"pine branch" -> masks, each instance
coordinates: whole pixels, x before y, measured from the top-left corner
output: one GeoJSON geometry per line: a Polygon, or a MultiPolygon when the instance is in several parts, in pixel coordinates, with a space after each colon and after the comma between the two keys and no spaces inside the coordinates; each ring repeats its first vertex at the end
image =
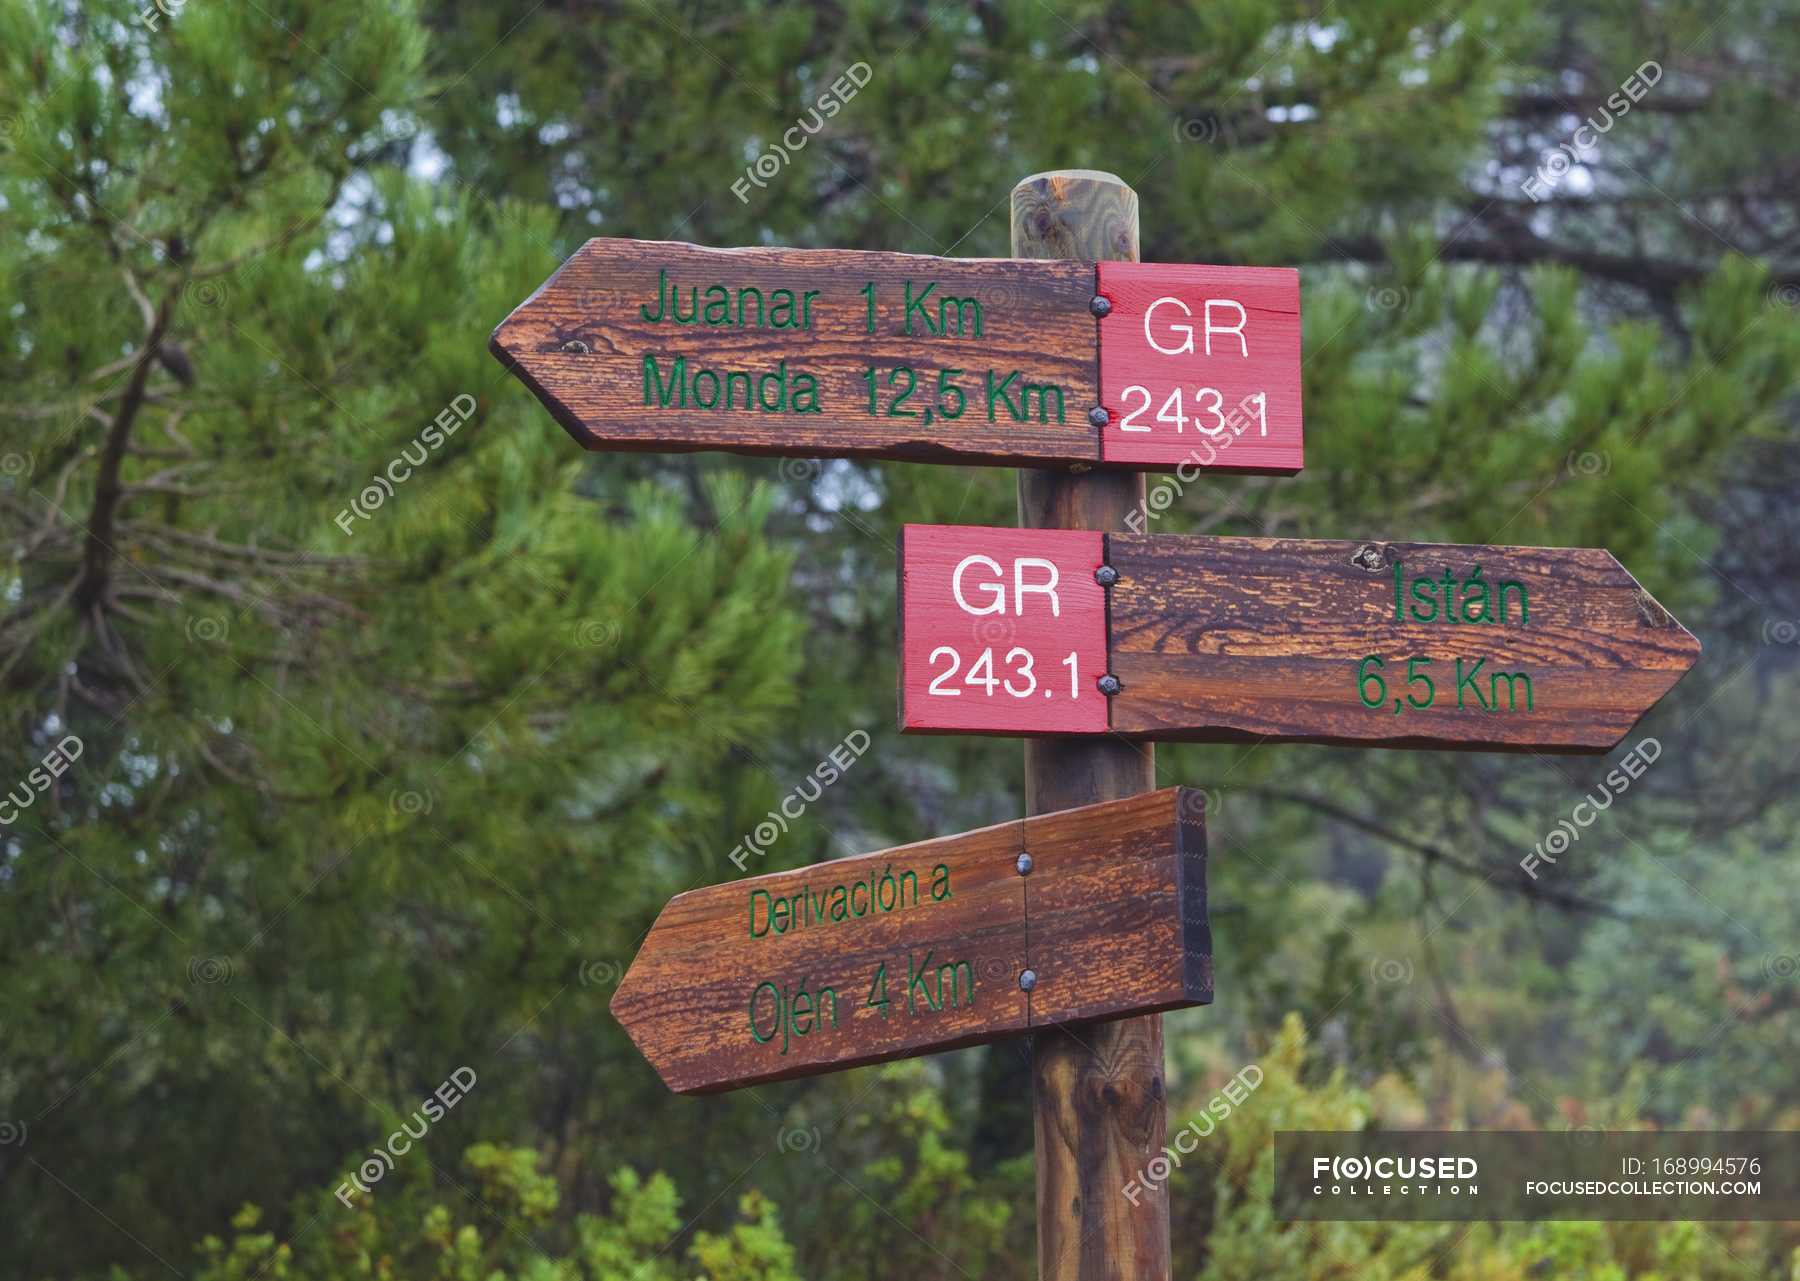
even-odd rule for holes
{"type": "Polygon", "coordinates": [[[172,299],[165,298],[139,351],[125,394],[111,421],[103,449],[87,531],[81,575],[77,583],[74,605],[79,615],[86,617],[105,596],[115,552],[112,543],[117,512],[125,491],[120,474],[133,428],[144,401],[146,383],[168,324],[172,299]]]}
{"type": "Polygon", "coordinates": [[[1504,889],[1567,911],[1592,913],[1617,919],[1627,919],[1625,915],[1607,903],[1553,887],[1526,877],[1501,879],[1499,871],[1459,857],[1433,843],[1408,836],[1384,824],[1329,801],[1301,792],[1252,784],[1242,790],[1277,800],[1300,804],[1342,823],[1420,856],[1429,863],[1438,864],[1504,889]]]}

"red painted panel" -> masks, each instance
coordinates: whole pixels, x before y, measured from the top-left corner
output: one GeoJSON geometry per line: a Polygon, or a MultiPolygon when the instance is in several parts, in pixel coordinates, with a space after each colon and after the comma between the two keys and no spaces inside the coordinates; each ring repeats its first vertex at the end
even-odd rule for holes
{"type": "Polygon", "coordinates": [[[900,578],[901,615],[900,724],[904,732],[1103,733],[1108,727],[1107,699],[1095,684],[1106,669],[1105,598],[1094,572],[1103,562],[1103,534],[1095,531],[908,525],[902,531],[900,578]]]}
{"type": "Polygon", "coordinates": [[[1296,269],[1103,262],[1098,264],[1098,292],[1113,305],[1099,325],[1101,403],[1111,416],[1102,431],[1102,458],[1109,463],[1289,474],[1302,469],[1299,279],[1296,269]]]}

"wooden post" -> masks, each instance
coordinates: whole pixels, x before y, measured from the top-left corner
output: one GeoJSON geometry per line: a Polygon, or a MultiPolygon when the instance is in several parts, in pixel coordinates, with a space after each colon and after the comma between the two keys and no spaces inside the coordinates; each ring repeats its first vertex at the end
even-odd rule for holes
{"type": "MultiPolygon", "coordinates": [[[[1166,1115],[1161,1017],[1154,1015],[1038,1033],[1033,1051],[1039,1281],[1169,1281],[1170,1235],[1166,1181],[1127,1197],[1124,1188],[1165,1145],[1166,1115]]],[[[1037,174],[1018,183],[1011,195],[1011,253],[1020,258],[1138,261],[1139,255],[1138,197],[1117,176],[1088,169],[1037,174]]],[[[1153,748],[1106,737],[1031,739],[1025,745],[1027,811],[1037,814],[1129,796],[1155,787],[1153,748]]],[[[1127,515],[1142,503],[1145,491],[1141,472],[1018,471],[1019,524],[1028,527],[1123,531],[1127,515]]]]}

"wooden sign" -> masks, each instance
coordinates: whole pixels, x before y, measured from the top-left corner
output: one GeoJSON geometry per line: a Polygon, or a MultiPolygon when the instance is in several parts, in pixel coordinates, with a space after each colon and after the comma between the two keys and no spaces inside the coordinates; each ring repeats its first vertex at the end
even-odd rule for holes
{"type": "Polygon", "coordinates": [[[594,238],[494,330],[489,347],[586,448],[882,458],[1035,467],[1115,464],[1143,469],[1185,468],[1290,473],[1301,469],[1298,274],[1290,269],[1013,259],[955,259],[882,252],[761,248],[716,249],[675,242],[594,238]]]}
{"type": "Polygon", "coordinates": [[[1107,729],[1107,700],[1095,684],[1106,669],[1105,598],[1095,573],[1103,562],[1102,534],[1088,531],[908,525],[903,529],[900,561],[902,729],[1010,733],[1027,724],[1034,733],[1096,733],[1107,729]]]}
{"type": "Polygon", "coordinates": [[[612,1012],[669,1087],[680,1093],[710,1092],[986,1042],[1047,1025],[1172,1009],[1211,1001],[1211,951],[1206,904],[1203,793],[1168,789],[680,894],[663,909],[611,1002],[612,1012]]]}
{"type": "Polygon", "coordinates": [[[1109,463],[1291,475],[1302,469],[1301,344],[1298,273],[1295,269],[1103,262],[1098,265],[1098,291],[1111,304],[1100,325],[1100,400],[1109,417],[1102,431],[1102,458],[1109,463]]]}
{"type": "MultiPolygon", "coordinates": [[[[957,700],[980,701],[982,731],[1015,734],[1105,732],[1148,739],[1309,741],[1353,745],[1601,752],[1614,746],[1698,659],[1699,643],[1604,550],[1086,533],[1099,541],[1105,594],[1107,721],[1046,727],[1040,709],[1005,693],[971,689],[965,676],[957,700]]],[[[1063,558],[1058,584],[1066,587],[1080,560],[1063,542],[1071,532],[908,526],[902,544],[901,728],[912,732],[968,728],[936,704],[950,702],[941,649],[958,649],[998,595],[975,595],[966,583],[1001,581],[980,562],[965,578],[965,603],[942,607],[943,554],[915,549],[994,547],[996,563],[1063,558]]],[[[1038,612],[1027,645],[1039,670],[1046,656],[1091,645],[1092,606],[1070,611],[1065,634],[1008,580],[1007,608],[1038,612]]]]}
{"type": "Polygon", "coordinates": [[[581,444],[591,449],[698,450],[801,456],[850,456],[1027,466],[1100,461],[1098,433],[1089,413],[1097,406],[1093,267],[1073,262],[942,258],[886,252],[754,248],[715,249],[674,242],[592,239],[494,331],[489,346],[581,444]]]}

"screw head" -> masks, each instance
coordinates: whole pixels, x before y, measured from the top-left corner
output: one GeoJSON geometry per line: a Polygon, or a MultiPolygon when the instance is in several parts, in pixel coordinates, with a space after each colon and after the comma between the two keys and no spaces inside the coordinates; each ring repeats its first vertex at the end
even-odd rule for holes
{"type": "Polygon", "coordinates": [[[1019,987],[1025,991],[1031,991],[1036,985],[1037,977],[1034,970],[1026,969],[1019,975],[1019,987]]]}
{"type": "Polygon", "coordinates": [[[1033,868],[1034,862],[1031,855],[1022,851],[1017,857],[1016,866],[1018,873],[1022,876],[1029,875],[1033,868]]]}
{"type": "Polygon", "coordinates": [[[1101,295],[1094,295],[1090,301],[1089,307],[1092,314],[1102,318],[1108,315],[1112,309],[1112,305],[1109,299],[1101,295]]]}
{"type": "Polygon", "coordinates": [[[1101,565],[1095,572],[1096,581],[1103,586],[1109,587],[1115,584],[1119,578],[1118,570],[1109,565],[1101,565]]]}
{"type": "Polygon", "coordinates": [[[1097,685],[1101,693],[1108,696],[1118,695],[1122,690],[1122,684],[1115,675],[1108,673],[1098,677],[1097,685]]]}
{"type": "Polygon", "coordinates": [[[1088,419],[1093,426],[1103,427],[1110,421],[1110,415],[1104,407],[1096,406],[1089,410],[1088,419]]]}

